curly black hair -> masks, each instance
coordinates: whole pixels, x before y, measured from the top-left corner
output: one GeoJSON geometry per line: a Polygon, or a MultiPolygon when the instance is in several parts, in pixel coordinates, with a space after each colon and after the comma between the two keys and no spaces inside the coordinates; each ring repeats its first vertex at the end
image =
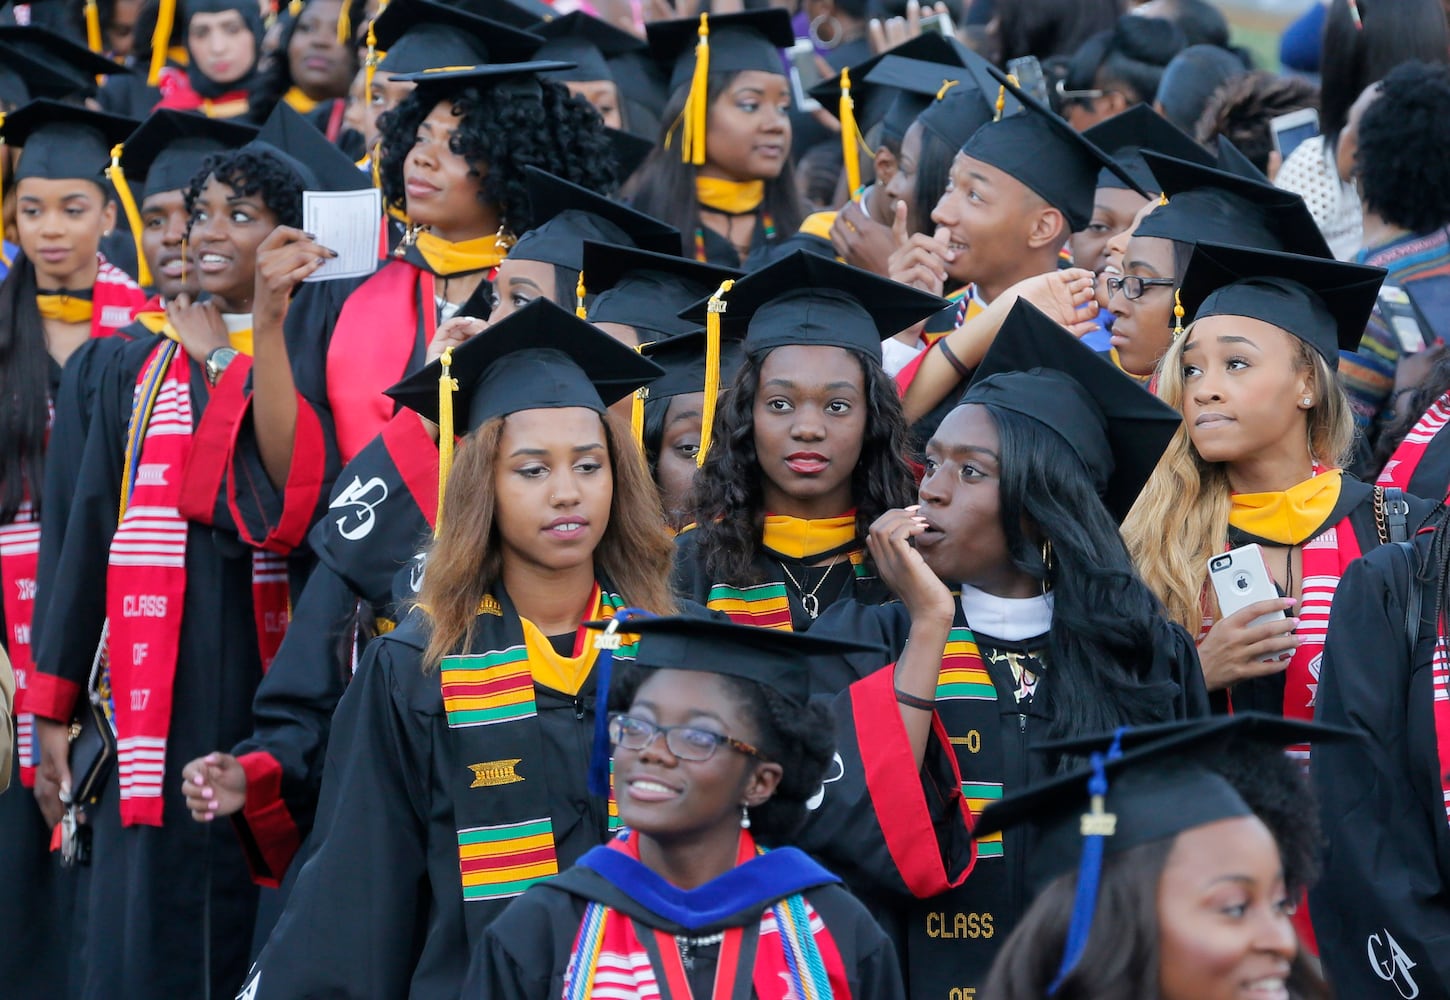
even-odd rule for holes
{"type": "MultiPolygon", "coordinates": [[[[595,191],[612,194],[618,183],[616,158],[598,112],[583,98],[570,95],[564,84],[540,79],[538,96],[492,88],[466,87],[447,99],[461,119],[451,141],[452,151],[468,160],[472,175],[482,178],[479,200],[496,208],[502,224],[518,235],[534,227],[523,169],[530,165],[595,191]]],[[[392,207],[405,208],[403,165],[415,142],[418,128],[439,102],[415,90],[396,108],[379,117],[378,124],[382,148],[381,175],[384,198],[392,207]]]]}
{"type": "MultiPolygon", "coordinates": [[[[767,802],[750,810],[751,834],[764,846],[784,846],[808,818],[807,801],[820,790],[831,765],[836,747],[830,712],[818,701],[803,707],[767,685],[727,675],[718,675],[757,732],[756,746],[765,758],[782,766],[782,777],[773,795],[767,802]]],[[[623,664],[610,685],[609,711],[628,711],[640,687],[654,674],[654,670],[623,664]]]]}
{"type": "Polygon", "coordinates": [[[267,152],[244,149],[216,153],[208,156],[192,179],[185,198],[188,214],[194,219],[196,202],[209,177],[215,176],[219,183],[229,186],[240,196],[249,197],[259,194],[266,207],[276,215],[279,225],[300,228],[302,224],[302,195],[305,184],[293,168],[267,152]]]}
{"type": "Polygon", "coordinates": [[[1320,874],[1322,853],[1326,844],[1320,824],[1320,814],[1314,794],[1299,762],[1282,753],[1269,751],[1248,741],[1233,741],[1206,758],[1203,764],[1226,779],[1274,836],[1281,857],[1286,885],[1291,895],[1297,895],[1312,886],[1320,874]]]}
{"type": "Polygon", "coordinates": [[[1450,223],[1450,131],[1450,66],[1416,62],[1396,67],[1381,81],[1378,98],[1365,110],[1359,125],[1356,163],[1363,202],[1386,221],[1414,233],[1430,232],[1450,223]]]}
{"type": "MultiPolygon", "coordinates": [[[[696,479],[696,531],[703,560],[712,580],[743,586],[760,583],[754,562],[760,548],[764,521],[762,474],[756,450],[753,412],[762,362],[767,354],[758,359],[747,354],[728,393],[722,393],[712,432],[713,445],[696,479]]],[[[851,479],[858,537],[864,539],[872,523],[885,511],[915,502],[914,478],[905,460],[907,430],[895,384],[876,361],[857,351],[850,351],[860,364],[866,386],[867,414],[861,452],[851,479]]]]}

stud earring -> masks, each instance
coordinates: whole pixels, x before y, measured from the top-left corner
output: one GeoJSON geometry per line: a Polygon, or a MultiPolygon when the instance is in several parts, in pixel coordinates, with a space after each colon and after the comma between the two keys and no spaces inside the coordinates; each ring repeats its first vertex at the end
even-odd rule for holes
{"type": "Polygon", "coordinates": [[[750,830],[751,822],[748,810],[748,806],[742,805],[740,825],[742,829],[750,830]]]}
{"type": "Polygon", "coordinates": [[[1305,409],[1311,407],[1313,402],[1312,397],[1307,396],[1303,398],[1302,404],[1305,409]]]}

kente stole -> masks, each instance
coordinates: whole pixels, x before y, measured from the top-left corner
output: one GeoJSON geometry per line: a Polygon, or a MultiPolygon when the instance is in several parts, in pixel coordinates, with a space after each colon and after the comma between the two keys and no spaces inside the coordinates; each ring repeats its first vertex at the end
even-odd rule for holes
{"type": "Polygon", "coordinates": [[[864,544],[857,538],[855,510],[833,518],[805,519],[779,515],[766,515],[762,538],[763,558],[757,560],[773,579],[767,583],[741,587],[718,582],[712,585],[706,602],[707,607],[720,611],[738,623],[789,631],[793,631],[786,579],[779,559],[802,560],[829,559],[832,555],[843,554],[851,561],[857,580],[867,575],[864,544]]]}

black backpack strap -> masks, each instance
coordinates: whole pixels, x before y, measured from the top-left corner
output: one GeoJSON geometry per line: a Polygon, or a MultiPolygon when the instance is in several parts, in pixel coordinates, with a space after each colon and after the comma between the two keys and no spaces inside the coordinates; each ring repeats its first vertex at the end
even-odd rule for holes
{"type": "Polygon", "coordinates": [[[1408,663],[1413,667],[1416,648],[1421,626],[1423,591],[1424,586],[1417,571],[1417,558],[1413,539],[1395,542],[1397,547],[1403,552],[1406,565],[1407,588],[1406,593],[1406,611],[1404,629],[1408,646],[1408,663]]]}
{"type": "Polygon", "coordinates": [[[1410,537],[1408,522],[1410,507],[1402,489],[1396,487],[1385,487],[1383,491],[1385,522],[1389,540],[1395,543],[1405,543],[1410,537]]]}

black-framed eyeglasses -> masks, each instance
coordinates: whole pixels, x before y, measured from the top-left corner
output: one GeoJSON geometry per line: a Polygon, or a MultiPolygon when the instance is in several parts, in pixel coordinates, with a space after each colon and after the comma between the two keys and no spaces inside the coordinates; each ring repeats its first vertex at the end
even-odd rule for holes
{"type": "Polygon", "coordinates": [[[702,728],[687,726],[661,726],[646,720],[618,713],[611,716],[609,724],[609,738],[615,746],[634,751],[642,751],[652,743],[657,736],[663,734],[668,751],[677,758],[698,762],[710,759],[721,745],[726,745],[743,754],[762,760],[767,760],[756,747],[731,737],[702,728]]]}
{"type": "Polygon", "coordinates": [[[1120,291],[1127,300],[1137,300],[1142,296],[1146,288],[1156,286],[1171,286],[1175,284],[1175,279],[1169,278],[1145,278],[1133,275],[1107,277],[1106,282],[1109,298],[1120,291]]]}

